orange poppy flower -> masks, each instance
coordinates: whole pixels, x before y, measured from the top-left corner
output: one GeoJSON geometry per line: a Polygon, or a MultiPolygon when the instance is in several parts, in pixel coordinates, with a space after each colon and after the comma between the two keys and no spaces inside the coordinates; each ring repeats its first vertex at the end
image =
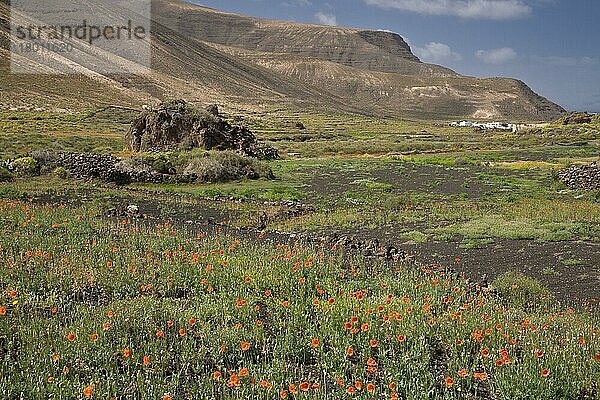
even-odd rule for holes
{"type": "Polygon", "coordinates": [[[356,393],[356,389],[352,386],[349,386],[346,391],[348,394],[353,395],[356,393]]]}
{"type": "Polygon", "coordinates": [[[282,399],[286,399],[288,396],[288,394],[286,390],[281,390],[280,393],[280,398],[282,399]]]}
{"type": "Polygon", "coordinates": [[[297,392],[296,386],[294,384],[290,384],[288,388],[290,393],[292,394],[296,394],[297,392]]]}
{"type": "Polygon", "coordinates": [[[351,317],[351,322],[354,324],[358,322],[358,317],[354,316],[351,317]]]}
{"type": "Polygon", "coordinates": [[[189,324],[193,326],[194,325],[195,325],[197,321],[196,320],[195,318],[190,318],[189,320],[189,324]]]}
{"type": "Polygon", "coordinates": [[[490,353],[489,350],[485,349],[484,348],[481,352],[481,354],[482,356],[487,358],[488,357],[490,353]]]}
{"type": "Polygon", "coordinates": [[[544,377],[548,377],[550,375],[550,371],[548,369],[544,369],[541,371],[541,375],[544,377]]]}
{"type": "Polygon", "coordinates": [[[362,324],[361,329],[364,333],[365,332],[369,331],[370,327],[369,324],[365,323],[366,324],[362,324]]]}
{"type": "Polygon", "coordinates": [[[375,385],[371,383],[370,383],[366,385],[366,390],[370,393],[374,393],[375,391],[375,385]]]}
{"type": "Polygon", "coordinates": [[[181,336],[185,336],[186,334],[186,330],[182,328],[179,330],[180,337],[181,336]]]}
{"type": "Polygon", "coordinates": [[[483,381],[487,380],[489,376],[488,375],[488,374],[484,372],[482,373],[474,373],[473,375],[474,379],[483,381]]]}
{"type": "Polygon", "coordinates": [[[468,376],[469,375],[467,371],[465,369],[461,369],[463,370],[458,371],[458,376],[462,378],[464,378],[468,376]]]}
{"type": "Polygon", "coordinates": [[[156,336],[159,338],[164,338],[165,336],[165,335],[164,331],[160,330],[156,332],[156,336]]]}
{"type": "Polygon", "coordinates": [[[539,358],[543,357],[544,356],[544,352],[541,350],[539,350],[535,352],[536,356],[539,358]]]}
{"type": "Polygon", "coordinates": [[[355,385],[356,389],[360,391],[361,389],[362,391],[362,386],[363,386],[361,381],[356,381],[354,387],[355,385]]]}
{"type": "Polygon", "coordinates": [[[241,349],[244,351],[246,351],[250,349],[251,345],[250,343],[242,341],[241,344],[241,349]]]}
{"type": "Polygon", "coordinates": [[[127,348],[123,350],[123,354],[125,358],[129,358],[130,357],[132,352],[131,351],[131,350],[127,348]]]}
{"type": "Polygon", "coordinates": [[[375,340],[370,340],[370,346],[374,348],[374,347],[378,347],[378,342],[375,340]]]}
{"type": "Polygon", "coordinates": [[[67,336],[67,339],[71,342],[73,342],[75,339],[75,334],[71,333],[70,332],[67,336]]]}
{"type": "Polygon", "coordinates": [[[213,378],[216,380],[220,380],[221,376],[222,378],[222,373],[219,371],[214,371],[213,374],[213,378]]]}
{"type": "Polygon", "coordinates": [[[99,337],[97,333],[93,333],[90,337],[90,340],[94,342],[96,342],[97,341],[99,337]]]}
{"type": "Polygon", "coordinates": [[[244,377],[249,375],[249,370],[246,368],[242,368],[239,373],[238,375],[241,377],[244,377]]]}
{"type": "Polygon", "coordinates": [[[163,396],[163,400],[173,400],[172,395],[168,394],[166,394],[163,396]]]}
{"type": "Polygon", "coordinates": [[[289,301],[284,301],[280,304],[284,307],[288,307],[289,305],[289,301]]]}
{"type": "Polygon", "coordinates": [[[405,335],[398,335],[397,338],[398,342],[403,343],[406,339],[405,335]]]}
{"type": "Polygon", "coordinates": [[[114,312],[112,311],[108,311],[107,314],[108,317],[111,318],[114,316],[114,312]]]}
{"type": "Polygon", "coordinates": [[[232,374],[228,383],[229,388],[230,387],[237,386],[241,386],[241,384],[239,378],[236,374],[232,374]]]}
{"type": "Polygon", "coordinates": [[[354,351],[352,347],[349,347],[346,351],[346,355],[348,356],[352,356],[354,353],[354,351]]]}
{"type": "Polygon", "coordinates": [[[2,306],[1,308],[0,306],[0,316],[5,316],[7,312],[6,307],[2,306]]]}
{"type": "Polygon", "coordinates": [[[301,382],[299,386],[300,390],[305,392],[309,390],[310,388],[310,384],[307,382],[301,382]]]}
{"type": "Polygon", "coordinates": [[[236,302],[236,306],[237,308],[241,308],[245,306],[247,302],[245,301],[247,300],[238,299],[236,302]]]}
{"type": "Polygon", "coordinates": [[[595,356],[595,360],[600,363],[600,353],[596,353],[595,356]]]}
{"type": "Polygon", "coordinates": [[[84,390],[84,396],[89,398],[90,397],[91,397],[93,392],[93,388],[90,384],[90,386],[87,386],[84,390]]]}
{"type": "Polygon", "coordinates": [[[454,385],[454,381],[453,378],[449,377],[446,377],[445,381],[446,387],[452,387],[454,385]]]}
{"type": "Polygon", "coordinates": [[[106,331],[110,329],[111,325],[110,323],[104,323],[103,326],[103,330],[106,331]]]}
{"type": "Polygon", "coordinates": [[[315,348],[319,346],[320,343],[318,339],[317,338],[313,338],[311,341],[311,343],[315,348]]]}
{"type": "Polygon", "coordinates": [[[143,365],[146,366],[150,364],[150,360],[149,356],[146,356],[146,354],[143,358],[143,365]]]}

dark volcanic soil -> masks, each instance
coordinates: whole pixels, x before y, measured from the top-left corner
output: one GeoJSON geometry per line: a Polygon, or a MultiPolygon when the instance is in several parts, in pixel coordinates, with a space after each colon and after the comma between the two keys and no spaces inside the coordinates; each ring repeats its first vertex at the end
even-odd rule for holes
{"type": "Polygon", "coordinates": [[[584,242],[563,242],[543,243],[527,240],[499,240],[494,243],[480,248],[467,250],[459,248],[459,243],[429,243],[417,245],[405,244],[401,248],[416,256],[421,262],[436,263],[452,266],[458,271],[463,271],[465,275],[476,278],[487,275],[489,281],[509,270],[519,271],[544,283],[554,292],[559,300],[573,301],[588,300],[596,304],[600,299],[600,243],[584,242]]]}

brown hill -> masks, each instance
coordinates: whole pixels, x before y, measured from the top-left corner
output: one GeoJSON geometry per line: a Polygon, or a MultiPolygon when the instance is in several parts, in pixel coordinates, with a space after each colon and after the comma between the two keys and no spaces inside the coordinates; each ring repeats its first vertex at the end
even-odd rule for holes
{"type": "Polygon", "coordinates": [[[152,72],[147,75],[134,76],[100,75],[80,67],[76,76],[30,75],[13,75],[9,73],[8,32],[8,6],[0,2],[0,57],[0,107],[35,106],[76,109],[108,104],[137,105],[172,97],[184,98],[197,103],[218,103],[237,109],[252,109],[276,106],[300,106],[341,111],[424,118],[502,118],[527,121],[557,119],[564,111],[561,107],[537,95],[521,82],[509,79],[482,79],[463,77],[446,68],[420,62],[400,36],[387,32],[319,26],[252,18],[218,11],[175,0],[154,0],[152,20],[152,72]]]}

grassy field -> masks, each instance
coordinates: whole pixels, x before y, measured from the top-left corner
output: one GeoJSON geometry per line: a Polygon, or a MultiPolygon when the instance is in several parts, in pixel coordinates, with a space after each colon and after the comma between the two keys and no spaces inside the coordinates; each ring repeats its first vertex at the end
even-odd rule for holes
{"type": "MultiPolygon", "coordinates": [[[[556,180],[556,171],[570,164],[598,160],[600,126],[589,124],[571,128],[553,124],[517,133],[485,132],[451,128],[445,122],[425,122],[294,111],[275,110],[227,118],[250,126],[260,138],[280,149],[285,158],[268,162],[276,178],[207,184],[134,184],[126,187],[61,178],[55,174],[16,177],[0,184],[0,329],[0,397],[10,399],[74,398],[131,399],[265,398],[532,399],[599,399],[600,349],[598,312],[570,308],[571,302],[558,302],[544,284],[511,270],[526,254],[509,254],[496,259],[493,290],[474,286],[460,274],[438,265],[457,266],[459,259],[496,246],[529,242],[531,257],[542,259],[537,279],[566,287],[575,273],[588,286],[572,286],[577,295],[595,297],[599,275],[593,252],[600,236],[600,193],[569,190],[556,180]],[[340,249],[294,242],[289,236],[274,231],[314,235],[359,233],[424,248],[460,246],[455,263],[368,260],[340,249]],[[140,203],[152,219],[107,218],[107,210],[140,203]],[[291,214],[282,201],[303,202],[303,211],[291,214]],[[211,218],[215,225],[187,224],[211,218]],[[256,232],[257,222],[266,222],[266,232],[256,232]]],[[[0,111],[0,157],[3,161],[34,150],[89,151],[122,155],[130,111],[120,109],[117,116],[105,111],[73,114],[0,111]]],[[[474,259],[475,274],[488,267],[474,259]]]]}
{"type": "Polygon", "coordinates": [[[37,206],[24,202],[0,201],[2,268],[0,314],[1,394],[3,398],[137,398],[141,399],[254,398],[441,398],[555,399],[598,398],[596,385],[600,377],[600,352],[597,316],[557,309],[549,294],[526,279],[512,277],[509,284],[497,283],[507,294],[502,300],[484,290],[469,289],[463,279],[440,269],[346,257],[334,249],[258,240],[177,229],[168,225],[144,226],[125,220],[96,218],[100,210],[88,206],[80,208],[37,206]]]}

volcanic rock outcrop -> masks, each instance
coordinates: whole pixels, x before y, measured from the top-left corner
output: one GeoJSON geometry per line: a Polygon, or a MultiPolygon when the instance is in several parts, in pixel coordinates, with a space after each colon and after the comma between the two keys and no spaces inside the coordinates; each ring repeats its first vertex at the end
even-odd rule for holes
{"type": "Polygon", "coordinates": [[[274,159],[278,158],[277,150],[257,140],[253,133],[244,127],[234,126],[218,116],[218,109],[214,106],[209,107],[208,111],[201,111],[189,105],[183,99],[161,103],[156,109],[149,108],[144,111],[134,120],[130,129],[125,138],[127,147],[134,152],[147,151],[162,151],[175,149],[186,150],[197,148],[222,151],[231,150],[247,156],[264,159],[274,159]]]}

